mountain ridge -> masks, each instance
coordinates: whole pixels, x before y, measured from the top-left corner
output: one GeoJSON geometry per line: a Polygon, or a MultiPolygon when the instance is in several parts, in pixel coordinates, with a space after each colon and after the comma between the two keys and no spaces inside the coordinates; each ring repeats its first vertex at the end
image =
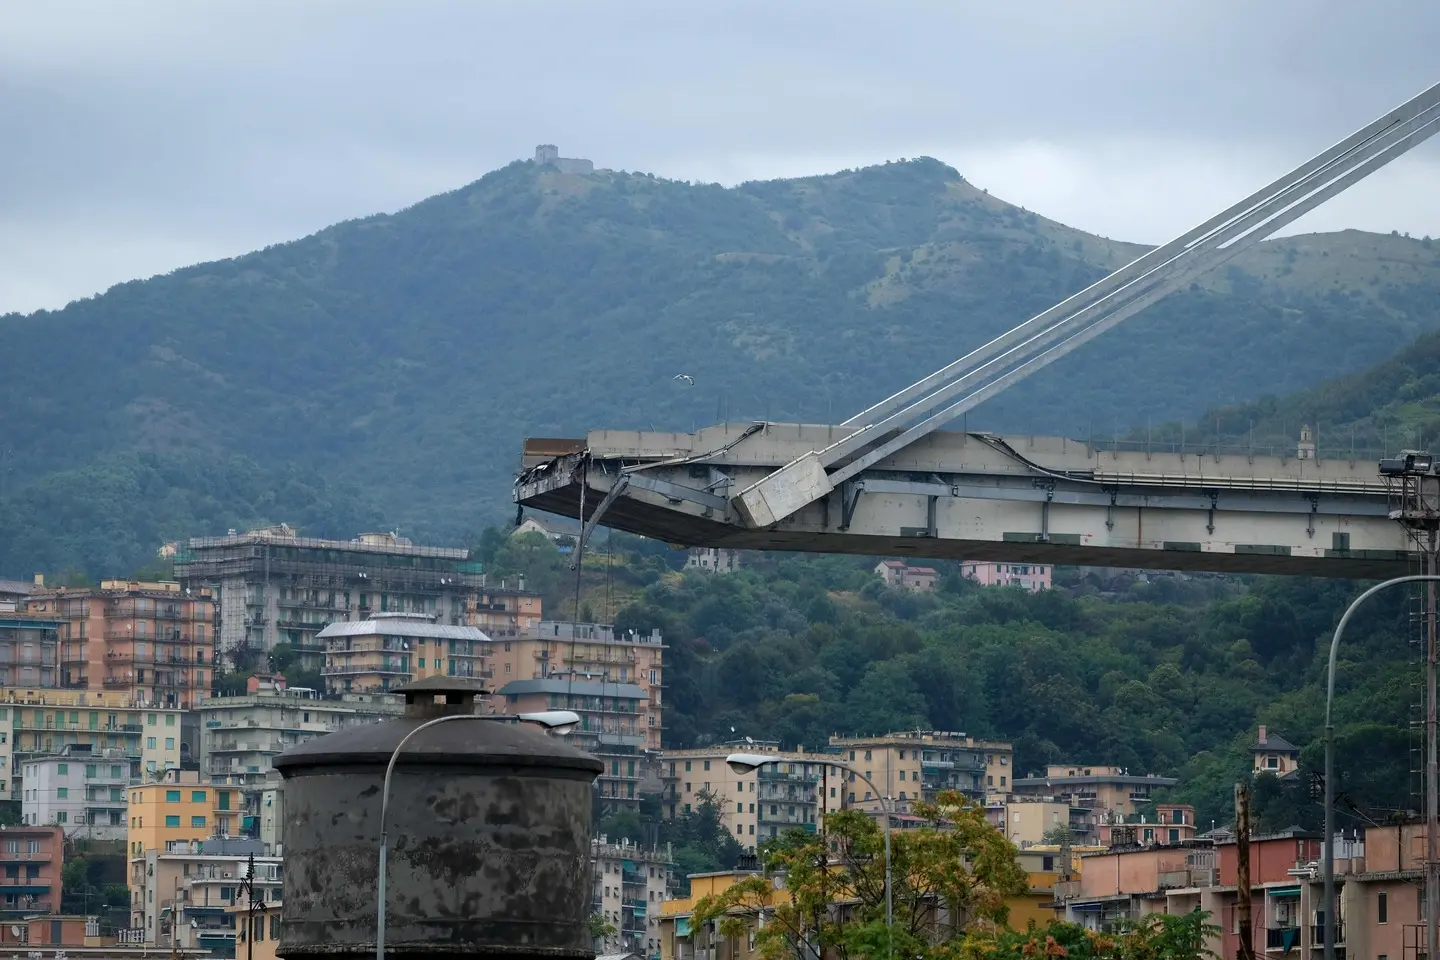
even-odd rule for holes
{"type": "MultiPolygon", "coordinates": [[[[389,522],[422,538],[456,540],[507,513],[511,476],[524,435],[571,435],[594,426],[686,428],[723,417],[822,420],[847,416],[1099,278],[1146,248],[1092,236],[992,197],[937,160],[919,159],[815,176],[719,187],[611,171],[572,176],[519,160],[464,186],[397,211],[342,222],[295,241],[125,284],[58,310],[0,317],[9,349],[0,355],[0,435],[7,439],[12,490],[126,454],[243,456],[265,470],[296,470],[369,491],[389,522]]],[[[995,430],[1099,435],[1224,404],[1289,391],[1382,359],[1422,332],[1440,327],[1440,259],[1425,240],[1349,232],[1270,241],[970,415],[995,430]]]]}

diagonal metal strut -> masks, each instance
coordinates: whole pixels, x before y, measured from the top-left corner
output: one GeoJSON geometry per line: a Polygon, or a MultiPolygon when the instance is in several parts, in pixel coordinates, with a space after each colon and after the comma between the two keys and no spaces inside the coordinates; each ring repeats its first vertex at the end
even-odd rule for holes
{"type": "Polygon", "coordinates": [[[1082,291],[845,422],[856,430],[824,449],[807,454],[745,489],[734,500],[747,525],[766,526],[782,519],[882,459],[912,443],[1073,350],[1285,226],[1440,131],[1440,84],[1436,84],[1301,166],[1171,242],[1149,252],[1082,291]]]}

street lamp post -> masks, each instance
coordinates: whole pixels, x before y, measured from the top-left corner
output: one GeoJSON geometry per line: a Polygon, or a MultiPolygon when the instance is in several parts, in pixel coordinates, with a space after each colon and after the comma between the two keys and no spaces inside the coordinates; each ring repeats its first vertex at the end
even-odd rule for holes
{"type": "MultiPolygon", "coordinates": [[[[849,772],[858,777],[871,787],[879,798],[884,816],[885,921],[887,932],[887,953],[893,955],[893,893],[891,847],[891,818],[892,810],[889,800],[868,775],[856,768],[840,761],[827,759],[821,762],[823,766],[832,766],[849,772]]],[[[748,773],[766,765],[785,762],[786,758],[760,754],[735,753],[727,757],[727,765],[738,774],[748,773]]]]}
{"type": "MultiPolygon", "coordinates": [[[[1334,728],[1332,715],[1335,685],[1335,670],[1339,645],[1349,621],[1360,605],[1374,594],[1391,587],[1406,583],[1440,581],[1440,575],[1426,574],[1404,576],[1388,580],[1369,588],[1352,602],[1342,616],[1333,634],[1328,660],[1325,724],[1324,799],[1324,851],[1323,866],[1325,907],[1324,916],[1324,960],[1335,960],[1336,909],[1334,875],[1334,750],[1334,728]]],[[[1432,908],[1427,913],[1427,924],[1435,924],[1435,912],[1432,908]]],[[[1433,869],[1427,861],[1427,875],[1433,869]]],[[[1426,844],[1434,844],[1431,837],[1426,844]]]]}
{"type": "MultiPolygon", "coordinates": [[[[247,874],[240,887],[245,891],[247,899],[246,922],[247,956],[249,960],[253,960],[253,947],[255,936],[255,914],[265,909],[265,902],[256,899],[254,890],[255,874],[255,862],[253,853],[248,856],[247,874]]],[[[172,945],[175,939],[176,927],[175,910],[172,910],[172,945]]]]}
{"type": "Polygon", "coordinates": [[[388,762],[383,782],[380,816],[377,895],[376,960],[384,960],[386,921],[388,843],[386,822],[391,781],[395,765],[406,744],[419,733],[442,723],[461,720],[502,721],[512,719],[540,724],[549,731],[563,735],[572,731],[582,720],[575,712],[560,710],[509,715],[499,714],[451,714],[428,720],[407,733],[396,746],[388,762]]]}

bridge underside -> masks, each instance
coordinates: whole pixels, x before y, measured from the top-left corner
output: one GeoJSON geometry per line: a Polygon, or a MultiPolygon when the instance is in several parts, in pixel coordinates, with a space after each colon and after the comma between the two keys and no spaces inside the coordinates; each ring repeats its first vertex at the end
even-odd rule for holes
{"type": "Polygon", "coordinates": [[[603,506],[602,525],[683,546],[1156,569],[1380,579],[1409,572],[1416,557],[1399,525],[1388,517],[1385,491],[1370,463],[1245,456],[1097,451],[1070,439],[937,433],[917,450],[905,451],[781,522],[761,529],[748,526],[729,499],[738,491],[841,428],[777,424],[745,436],[746,424],[711,427],[692,435],[596,431],[567,455],[541,456],[531,447],[515,496],[520,506],[579,519],[591,519],[619,482],[622,489],[603,506]]]}

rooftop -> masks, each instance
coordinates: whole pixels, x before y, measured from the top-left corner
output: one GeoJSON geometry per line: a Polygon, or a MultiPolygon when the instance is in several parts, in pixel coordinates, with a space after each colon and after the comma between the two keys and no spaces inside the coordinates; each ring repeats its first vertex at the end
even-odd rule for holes
{"type": "Polygon", "coordinates": [[[642,700],[647,698],[646,693],[636,684],[558,679],[511,680],[498,692],[505,696],[539,693],[569,694],[642,700]]]}
{"type": "Polygon", "coordinates": [[[1300,753],[1300,748],[1278,735],[1271,733],[1266,733],[1264,740],[1257,739],[1252,746],[1252,751],[1259,752],[1264,752],[1300,753]]]}
{"type": "Polygon", "coordinates": [[[1075,776],[1047,776],[1018,778],[1013,781],[1012,786],[1017,787],[1051,786],[1057,783],[1065,785],[1085,785],[1116,784],[1138,786],[1175,786],[1179,779],[1151,774],[1141,775],[1114,774],[1109,775],[1075,776]]]}
{"type": "Polygon", "coordinates": [[[0,595],[6,594],[27,595],[33,591],[34,585],[27,581],[12,580],[0,578],[0,595]]]}
{"type": "Polygon", "coordinates": [[[463,548],[436,547],[415,545],[408,539],[391,534],[364,534],[349,541],[299,537],[292,527],[282,526],[248,531],[242,534],[232,532],[222,537],[191,537],[186,543],[190,551],[249,545],[276,545],[340,551],[428,557],[462,560],[469,559],[469,551],[463,548]]]}
{"type": "Polygon", "coordinates": [[[383,617],[359,621],[331,623],[317,634],[317,639],[328,639],[342,637],[389,636],[401,637],[487,641],[491,638],[476,627],[439,624],[422,619],[383,617]]]}

